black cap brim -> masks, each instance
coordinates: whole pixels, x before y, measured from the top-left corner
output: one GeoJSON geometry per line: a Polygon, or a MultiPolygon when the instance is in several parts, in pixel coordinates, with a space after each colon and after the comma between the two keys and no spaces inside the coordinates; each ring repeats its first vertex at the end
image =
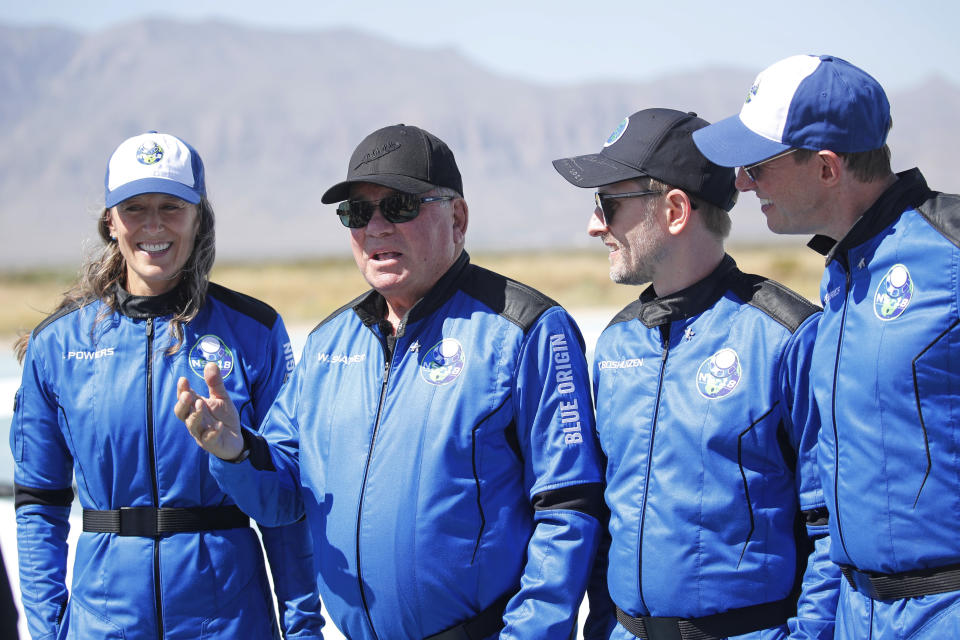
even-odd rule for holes
{"type": "Polygon", "coordinates": [[[607,185],[626,180],[634,179],[646,176],[647,175],[635,168],[618,162],[602,154],[590,154],[555,160],[552,163],[557,172],[569,182],[577,187],[588,188],[607,185]]]}
{"type": "Polygon", "coordinates": [[[406,176],[391,174],[377,174],[365,176],[356,179],[343,181],[332,186],[323,195],[320,201],[324,204],[338,203],[348,199],[351,185],[359,183],[370,183],[386,187],[407,193],[420,194],[436,188],[434,184],[406,176]]]}

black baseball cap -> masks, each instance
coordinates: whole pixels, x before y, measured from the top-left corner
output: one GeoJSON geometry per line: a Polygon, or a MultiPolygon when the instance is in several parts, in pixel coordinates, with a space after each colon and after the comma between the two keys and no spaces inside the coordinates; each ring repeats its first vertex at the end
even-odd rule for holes
{"type": "Polygon", "coordinates": [[[418,127],[399,124],[382,128],[368,135],[354,150],[348,166],[347,179],[332,186],[322,195],[321,202],[327,204],[343,201],[349,198],[350,185],[361,182],[372,183],[408,193],[422,193],[437,187],[448,187],[463,195],[461,175],[452,152],[444,142],[432,134],[418,127]]]}
{"type": "Polygon", "coordinates": [[[578,187],[591,188],[642,177],[650,177],[684,190],[728,211],[735,205],[738,193],[734,185],[736,171],[715,164],[707,159],[693,142],[692,133],[710,124],[692,112],[686,113],[671,109],[653,108],[639,111],[623,119],[607,140],[599,153],[554,160],[552,165],[568,181],[578,187]]]}

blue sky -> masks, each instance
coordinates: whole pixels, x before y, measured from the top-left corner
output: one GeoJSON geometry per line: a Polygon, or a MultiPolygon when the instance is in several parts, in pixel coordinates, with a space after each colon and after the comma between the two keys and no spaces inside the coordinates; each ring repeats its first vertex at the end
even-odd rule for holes
{"type": "Polygon", "coordinates": [[[866,69],[890,90],[907,87],[935,73],[960,83],[960,42],[955,30],[960,20],[960,4],[954,0],[872,0],[718,1],[570,0],[486,0],[478,3],[468,0],[357,0],[165,0],[162,4],[140,0],[13,0],[0,3],[0,23],[19,25],[51,24],[95,31],[151,15],[193,21],[215,18],[273,29],[312,30],[345,26],[361,29],[418,48],[454,48],[490,70],[545,83],[647,79],[711,64],[732,65],[758,71],[778,59],[797,53],[828,53],[842,57],[866,69]]]}

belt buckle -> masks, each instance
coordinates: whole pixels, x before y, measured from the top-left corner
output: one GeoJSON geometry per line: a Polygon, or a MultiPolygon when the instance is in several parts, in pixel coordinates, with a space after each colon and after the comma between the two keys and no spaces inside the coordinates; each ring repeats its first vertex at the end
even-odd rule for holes
{"type": "Polygon", "coordinates": [[[120,528],[119,535],[124,536],[158,537],[157,510],[152,507],[121,507],[120,512],[120,528]]]}
{"type": "Polygon", "coordinates": [[[680,628],[679,623],[682,618],[674,617],[644,617],[643,620],[648,640],[683,640],[683,636],[680,628]]]}

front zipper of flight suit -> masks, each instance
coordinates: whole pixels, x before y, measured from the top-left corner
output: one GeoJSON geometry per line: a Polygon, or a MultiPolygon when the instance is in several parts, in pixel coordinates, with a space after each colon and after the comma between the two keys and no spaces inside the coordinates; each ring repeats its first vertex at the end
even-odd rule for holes
{"type": "MultiPolygon", "coordinates": [[[[382,381],[377,411],[365,466],[358,505],[355,541],[358,586],[365,615],[372,634],[375,638],[379,638],[373,624],[365,592],[362,576],[360,549],[360,532],[366,483],[372,458],[373,451],[383,409],[389,377],[392,369],[392,360],[395,350],[390,348],[386,336],[379,340],[385,356],[382,381]]],[[[398,328],[397,333],[402,333],[402,325],[398,328]]]]}
{"type": "Polygon", "coordinates": [[[643,536],[647,502],[653,457],[653,450],[660,405],[664,373],[670,347],[670,324],[661,326],[661,337],[663,345],[656,397],[650,432],[643,498],[641,510],[640,532],[637,551],[638,569],[638,597],[645,610],[649,612],[643,596],[642,560],[643,552],[643,536]]]}
{"type": "Polygon", "coordinates": [[[834,510],[830,515],[836,522],[836,529],[839,535],[841,546],[848,561],[853,562],[846,547],[841,524],[839,501],[839,435],[837,425],[837,380],[839,373],[840,354],[843,343],[846,317],[848,306],[848,299],[852,276],[846,260],[840,262],[846,273],[845,278],[844,303],[840,326],[838,333],[838,339],[833,373],[831,414],[834,437],[834,510]]]}
{"type": "MultiPolygon", "coordinates": [[[[147,436],[154,508],[159,508],[158,468],[156,454],[152,396],[153,386],[153,352],[154,322],[153,318],[147,318],[146,323],[146,404],[147,436]]],[[[153,540],[154,547],[153,570],[156,614],[158,638],[162,640],[164,636],[164,629],[162,611],[162,600],[160,584],[160,538],[155,536],[153,540]]]]}

